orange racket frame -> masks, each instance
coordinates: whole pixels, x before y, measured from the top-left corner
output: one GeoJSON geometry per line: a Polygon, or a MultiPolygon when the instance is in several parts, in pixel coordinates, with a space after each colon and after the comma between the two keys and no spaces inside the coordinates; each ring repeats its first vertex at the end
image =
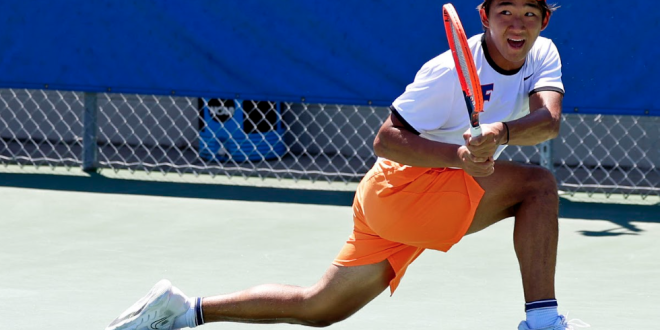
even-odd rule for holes
{"type": "Polygon", "coordinates": [[[452,4],[448,3],[443,6],[443,15],[446,34],[456,67],[460,83],[464,96],[470,120],[472,137],[481,136],[481,129],[479,125],[479,113],[483,111],[483,106],[484,102],[479,78],[471,51],[468,44],[467,38],[457,12],[452,4]],[[467,72],[463,72],[458,52],[461,52],[465,61],[467,72]],[[452,27],[456,32],[456,36],[452,31],[452,27]],[[466,76],[470,78],[467,82],[466,76]]]}

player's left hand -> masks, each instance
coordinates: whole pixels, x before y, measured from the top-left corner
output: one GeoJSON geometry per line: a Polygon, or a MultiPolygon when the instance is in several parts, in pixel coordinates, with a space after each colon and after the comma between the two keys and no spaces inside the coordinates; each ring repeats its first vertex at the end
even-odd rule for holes
{"type": "Polygon", "coordinates": [[[475,162],[484,162],[493,157],[497,149],[500,144],[498,143],[502,128],[503,124],[498,122],[493,124],[481,124],[482,135],[477,137],[472,137],[469,129],[463,135],[466,146],[472,155],[475,162]]]}

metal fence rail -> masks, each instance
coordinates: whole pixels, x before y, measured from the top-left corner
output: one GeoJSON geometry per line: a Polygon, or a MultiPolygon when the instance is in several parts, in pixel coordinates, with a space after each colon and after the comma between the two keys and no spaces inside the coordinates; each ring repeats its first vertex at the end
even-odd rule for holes
{"type": "MultiPolygon", "coordinates": [[[[0,89],[0,165],[83,167],[88,170],[106,169],[154,172],[179,175],[188,174],[230,177],[290,179],[349,183],[359,181],[375,160],[371,147],[375,132],[389,111],[383,107],[272,102],[247,100],[209,100],[185,97],[72,92],[64,91],[0,89]]],[[[554,170],[561,190],[569,192],[579,192],[651,196],[660,196],[660,118],[648,116],[609,116],[574,113],[564,114],[560,136],[555,140],[533,147],[508,147],[501,158],[522,162],[540,164],[554,170]]]]}

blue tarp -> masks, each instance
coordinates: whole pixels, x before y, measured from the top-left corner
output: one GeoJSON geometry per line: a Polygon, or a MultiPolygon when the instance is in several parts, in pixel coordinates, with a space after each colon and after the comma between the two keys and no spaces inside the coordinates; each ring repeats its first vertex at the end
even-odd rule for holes
{"type": "MultiPolygon", "coordinates": [[[[216,97],[310,102],[389,105],[404,89],[424,62],[447,49],[441,13],[442,0],[224,0],[157,1],[153,0],[57,0],[5,1],[0,17],[0,88],[39,88],[216,97]]],[[[642,0],[612,1],[594,3],[586,1],[564,1],[543,35],[553,38],[563,58],[566,90],[565,106],[619,112],[659,111],[654,99],[660,49],[653,35],[660,29],[660,16],[642,0]]],[[[482,32],[475,8],[479,1],[457,1],[456,6],[469,35],[482,32]]]]}

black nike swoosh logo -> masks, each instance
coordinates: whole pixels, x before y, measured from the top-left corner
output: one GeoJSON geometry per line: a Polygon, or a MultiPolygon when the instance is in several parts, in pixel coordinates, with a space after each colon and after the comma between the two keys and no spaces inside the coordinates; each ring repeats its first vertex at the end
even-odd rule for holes
{"type": "Polygon", "coordinates": [[[533,76],[533,74],[530,75],[524,78],[524,81],[528,80],[529,78],[533,76]]]}
{"type": "Polygon", "coordinates": [[[167,317],[163,317],[151,323],[150,328],[155,330],[162,329],[158,327],[167,323],[167,317]]]}

